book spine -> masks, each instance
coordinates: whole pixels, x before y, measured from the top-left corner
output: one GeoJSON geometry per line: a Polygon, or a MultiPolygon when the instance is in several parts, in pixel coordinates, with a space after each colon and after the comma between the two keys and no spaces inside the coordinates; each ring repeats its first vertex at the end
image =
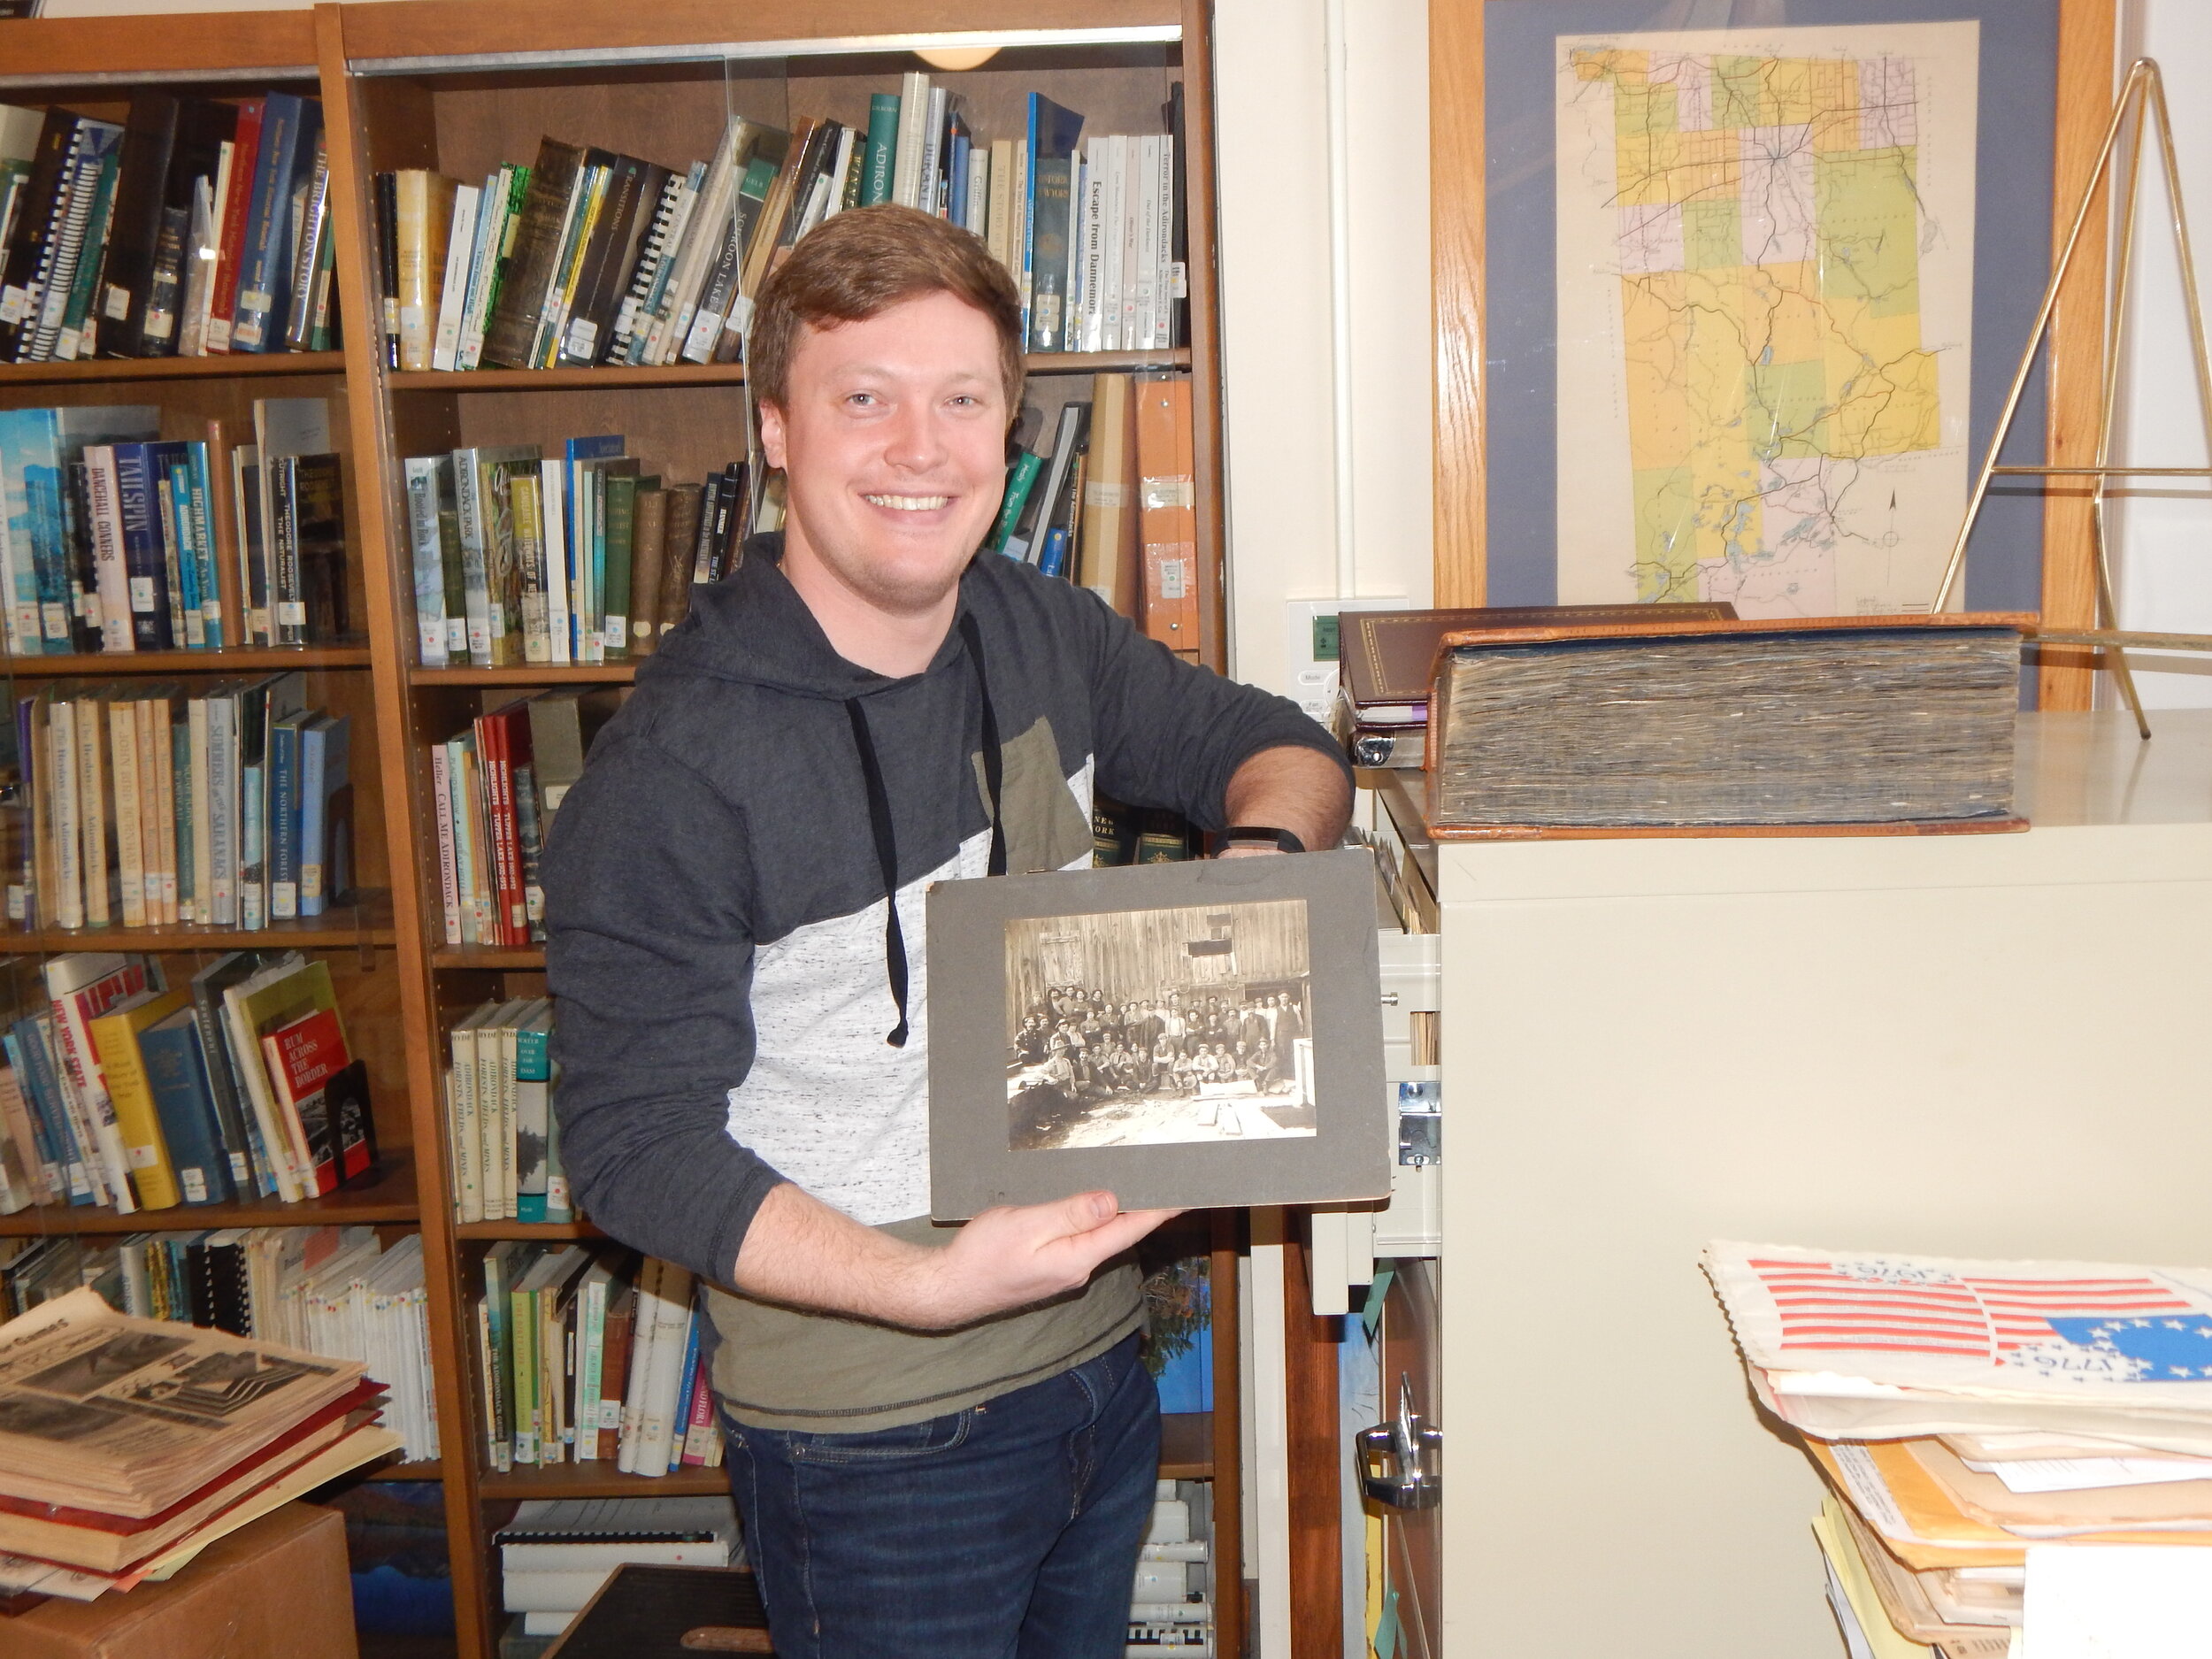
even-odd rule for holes
{"type": "Polygon", "coordinates": [[[476,449],[456,450],[452,457],[465,598],[469,664],[480,667],[492,666],[490,597],[488,580],[484,482],[476,449]]]}
{"type": "Polygon", "coordinates": [[[232,1169],[224,1149],[196,1025],[150,1029],[140,1033],[138,1042],[163,1134],[184,1203],[228,1202],[233,1196],[232,1169]]]}
{"type": "Polygon", "coordinates": [[[90,446],[85,450],[93,545],[102,614],[102,649],[111,651],[129,651],[135,649],[129,576],[125,556],[116,446],[90,446]]]}
{"type": "Polygon", "coordinates": [[[205,926],[214,921],[213,801],[211,787],[211,764],[209,725],[209,698],[196,696],[188,701],[186,733],[188,764],[188,809],[192,836],[192,879],[196,921],[205,926]]]}
{"type": "Polygon", "coordinates": [[[130,1013],[107,1015],[89,1022],[90,1033],[102,1076],[110,1095],[123,1146],[129,1179],[139,1208],[150,1210],[177,1207],[182,1196],[162,1131],[150,1085],[144,1071],[130,1013]]]}
{"type": "Polygon", "coordinates": [[[285,269],[290,207],[290,184],[303,111],[302,100],[288,95],[271,93],[265,98],[230,336],[233,350],[260,352],[273,349],[280,343],[275,332],[282,295],[278,291],[285,269]]]}
{"type": "Polygon", "coordinates": [[[96,1154],[102,1183],[108,1188],[109,1201],[122,1213],[134,1213],[139,1207],[129,1188],[129,1163],[113,1108],[93,1049],[88,1023],[115,1001],[144,987],[145,975],[142,967],[113,974],[94,987],[53,997],[54,1026],[65,1079],[75,1091],[79,1110],[90,1133],[85,1139],[96,1154]]]}
{"type": "Polygon", "coordinates": [[[298,838],[299,810],[298,724],[288,721],[274,725],[271,734],[270,797],[268,849],[270,877],[270,915],[273,919],[295,919],[297,915],[299,849],[298,838]]]}
{"type": "Polygon", "coordinates": [[[250,98],[241,104],[229,180],[221,208],[218,260],[211,293],[204,344],[211,355],[231,351],[236,296],[242,269],[255,184],[257,173],[265,104],[263,98],[250,98]]]}
{"type": "Polygon", "coordinates": [[[120,885],[120,908],[125,926],[147,926],[138,760],[136,705],[120,701],[111,710],[110,731],[117,839],[117,862],[120,885]]]}
{"type": "Polygon", "coordinates": [[[188,517],[188,485],[180,491],[180,465],[155,460],[153,485],[166,588],[165,623],[171,649],[195,649],[198,627],[196,593],[193,592],[188,517]]]}
{"type": "Polygon", "coordinates": [[[703,1351],[695,1355],[692,1382],[680,1456],[682,1465],[704,1466],[710,1451],[716,1427],[714,1400],[710,1367],[706,1364],[703,1351]]]}
{"type": "Polygon", "coordinates": [[[576,1383],[572,1419],[574,1426],[573,1455],[577,1461],[596,1461],[599,1456],[599,1419],[603,1373],[607,1297],[611,1281],[598,1272],[588,1274],[579,1294],[576,1383]]]}
{"type": "Polygon", "coordinates": [[[210,444],[204,441],[194,441],[187,445],[188,487],[195,543],[196,574],[201,613],[201,641],[207,649],[219,650],[225,648],[224,609],[219,568],[222,561],[215,510],[220,496],[213,487],[210,444]]]}
{"type": "MultiPolygon", "coordinates": [[[[479,207],[482,193],[479,187],[462,185],[454,193],[441,284],[438,294],[428,366],[439,372],[457,369],[470,268],[476,254],[479,207]]],[[[403,358],[407,341],[403,336],[403,358]]]]}
{"type": "Polygon", "coordinates": [[[438,519],[437,457],[409,457],[403,463],[410,536],[413,552],[414,592],[419,664],[425,667],[448,667],[442,551],[438,519]]]}
{"type": "Polygon", "coordinates": [[[238,818],[238,772],[240,747],[236,724],[239,706],[234,697],[218,693],[206,699],[207,757],[205,787],[208,802],[208,899],[214,926],[236,926],[238,918],[239,829],[238,818]]]}
{"type": "Polygon", "coordinates": [[[283,648],[308,643],[301,554],[300,457],[287,455],[272,458],[268,465],[268,520],[274,643],[283,648]]]}
{"type": "Polygon", "coordinates": [[[287,1135],[278,1119],[279,1106],[272,1093],[272,1083],[250,1018],[235,986],[224,992],[226,1029],[233,1059],[250,1105],[257,1140],[256,1155],[265,1159],[273,1176],[280,1201],[289,1203],[311,1195],[311,1187],[303,1184],[287,1135]]]}
{"type": "Polygon", "coordinates": [[[462,944],[461,917],[456,857],[455,822],[449,752],[444,744],[435,744],[430,748],[445,942],[454,947],[462,944]]]}
{"type": "Polygon", "coordinates": [[[264,1170],[257,1171],[238,1092],[239,1085],[224,1034],[213,990],[197,978],[192,987],[195,1022],[201,1059],[204,1065],[219,1138],[234,1188],[242,1195],[258,1191],[265,1195],[273,1191],[273,1179],[264,1170]]]}

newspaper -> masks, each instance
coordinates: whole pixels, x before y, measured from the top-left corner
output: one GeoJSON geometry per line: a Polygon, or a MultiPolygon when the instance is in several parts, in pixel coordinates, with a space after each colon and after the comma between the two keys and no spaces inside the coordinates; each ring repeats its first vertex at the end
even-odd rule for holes
{"type": "Polygon", "coordinates": [[[0,1494],[131,1517],[157,1514],[282,1434],[307,1416],[352,1390],[366,1368],[361,1362],[329,1359],[175,1323],[133,1318],[117,1313],[90,1287],[50,1301],[0,1327],[0,1494]]]}

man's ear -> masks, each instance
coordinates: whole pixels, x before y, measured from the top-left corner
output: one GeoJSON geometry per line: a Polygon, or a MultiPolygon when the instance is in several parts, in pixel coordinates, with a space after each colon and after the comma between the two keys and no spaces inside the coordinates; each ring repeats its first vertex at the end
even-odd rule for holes
{"type": "Polygon", "coordinates": [[[787,434],[784,413],[777,404],[764,402],[758,404],[761,446],[764,457],[770,468],[780,470],[786,467],[787,434]]]}

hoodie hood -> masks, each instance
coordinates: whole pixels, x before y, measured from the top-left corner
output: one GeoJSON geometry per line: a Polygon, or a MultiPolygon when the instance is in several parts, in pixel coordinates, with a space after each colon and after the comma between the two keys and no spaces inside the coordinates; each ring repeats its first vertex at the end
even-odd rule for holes
{"type": "MultiPolygon", "coordinates": [[[[864,697],[902,682],[842,658],[781,569],[784,534],[773,531],[749,537],[737,566],[718,582],[694,586],[687,615],[638,670],[639,679],[671,673],[703,676],[837,702],[864,697]]],[[[968,575],[964,572],[960,603],[954,623],[925,673],[936,672],[964,650],[962,622],[968,613],[968,575]]]]}

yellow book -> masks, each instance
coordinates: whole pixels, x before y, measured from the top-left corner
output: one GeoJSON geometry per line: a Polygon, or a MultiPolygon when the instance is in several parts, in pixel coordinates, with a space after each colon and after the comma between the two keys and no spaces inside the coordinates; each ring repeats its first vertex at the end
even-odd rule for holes
{"type": "Polygon", "coordinates": [[[138,1033],[191,1004],[189,989],[177,989],[90,1020],[88,1026],[96,1057],[112,1103],[128,1164],[130,1179],[140,1206],[150,1210],[178,1206],[182,1197],[160,1126],[158,1116],[138,1045],[138,1033]]]}

